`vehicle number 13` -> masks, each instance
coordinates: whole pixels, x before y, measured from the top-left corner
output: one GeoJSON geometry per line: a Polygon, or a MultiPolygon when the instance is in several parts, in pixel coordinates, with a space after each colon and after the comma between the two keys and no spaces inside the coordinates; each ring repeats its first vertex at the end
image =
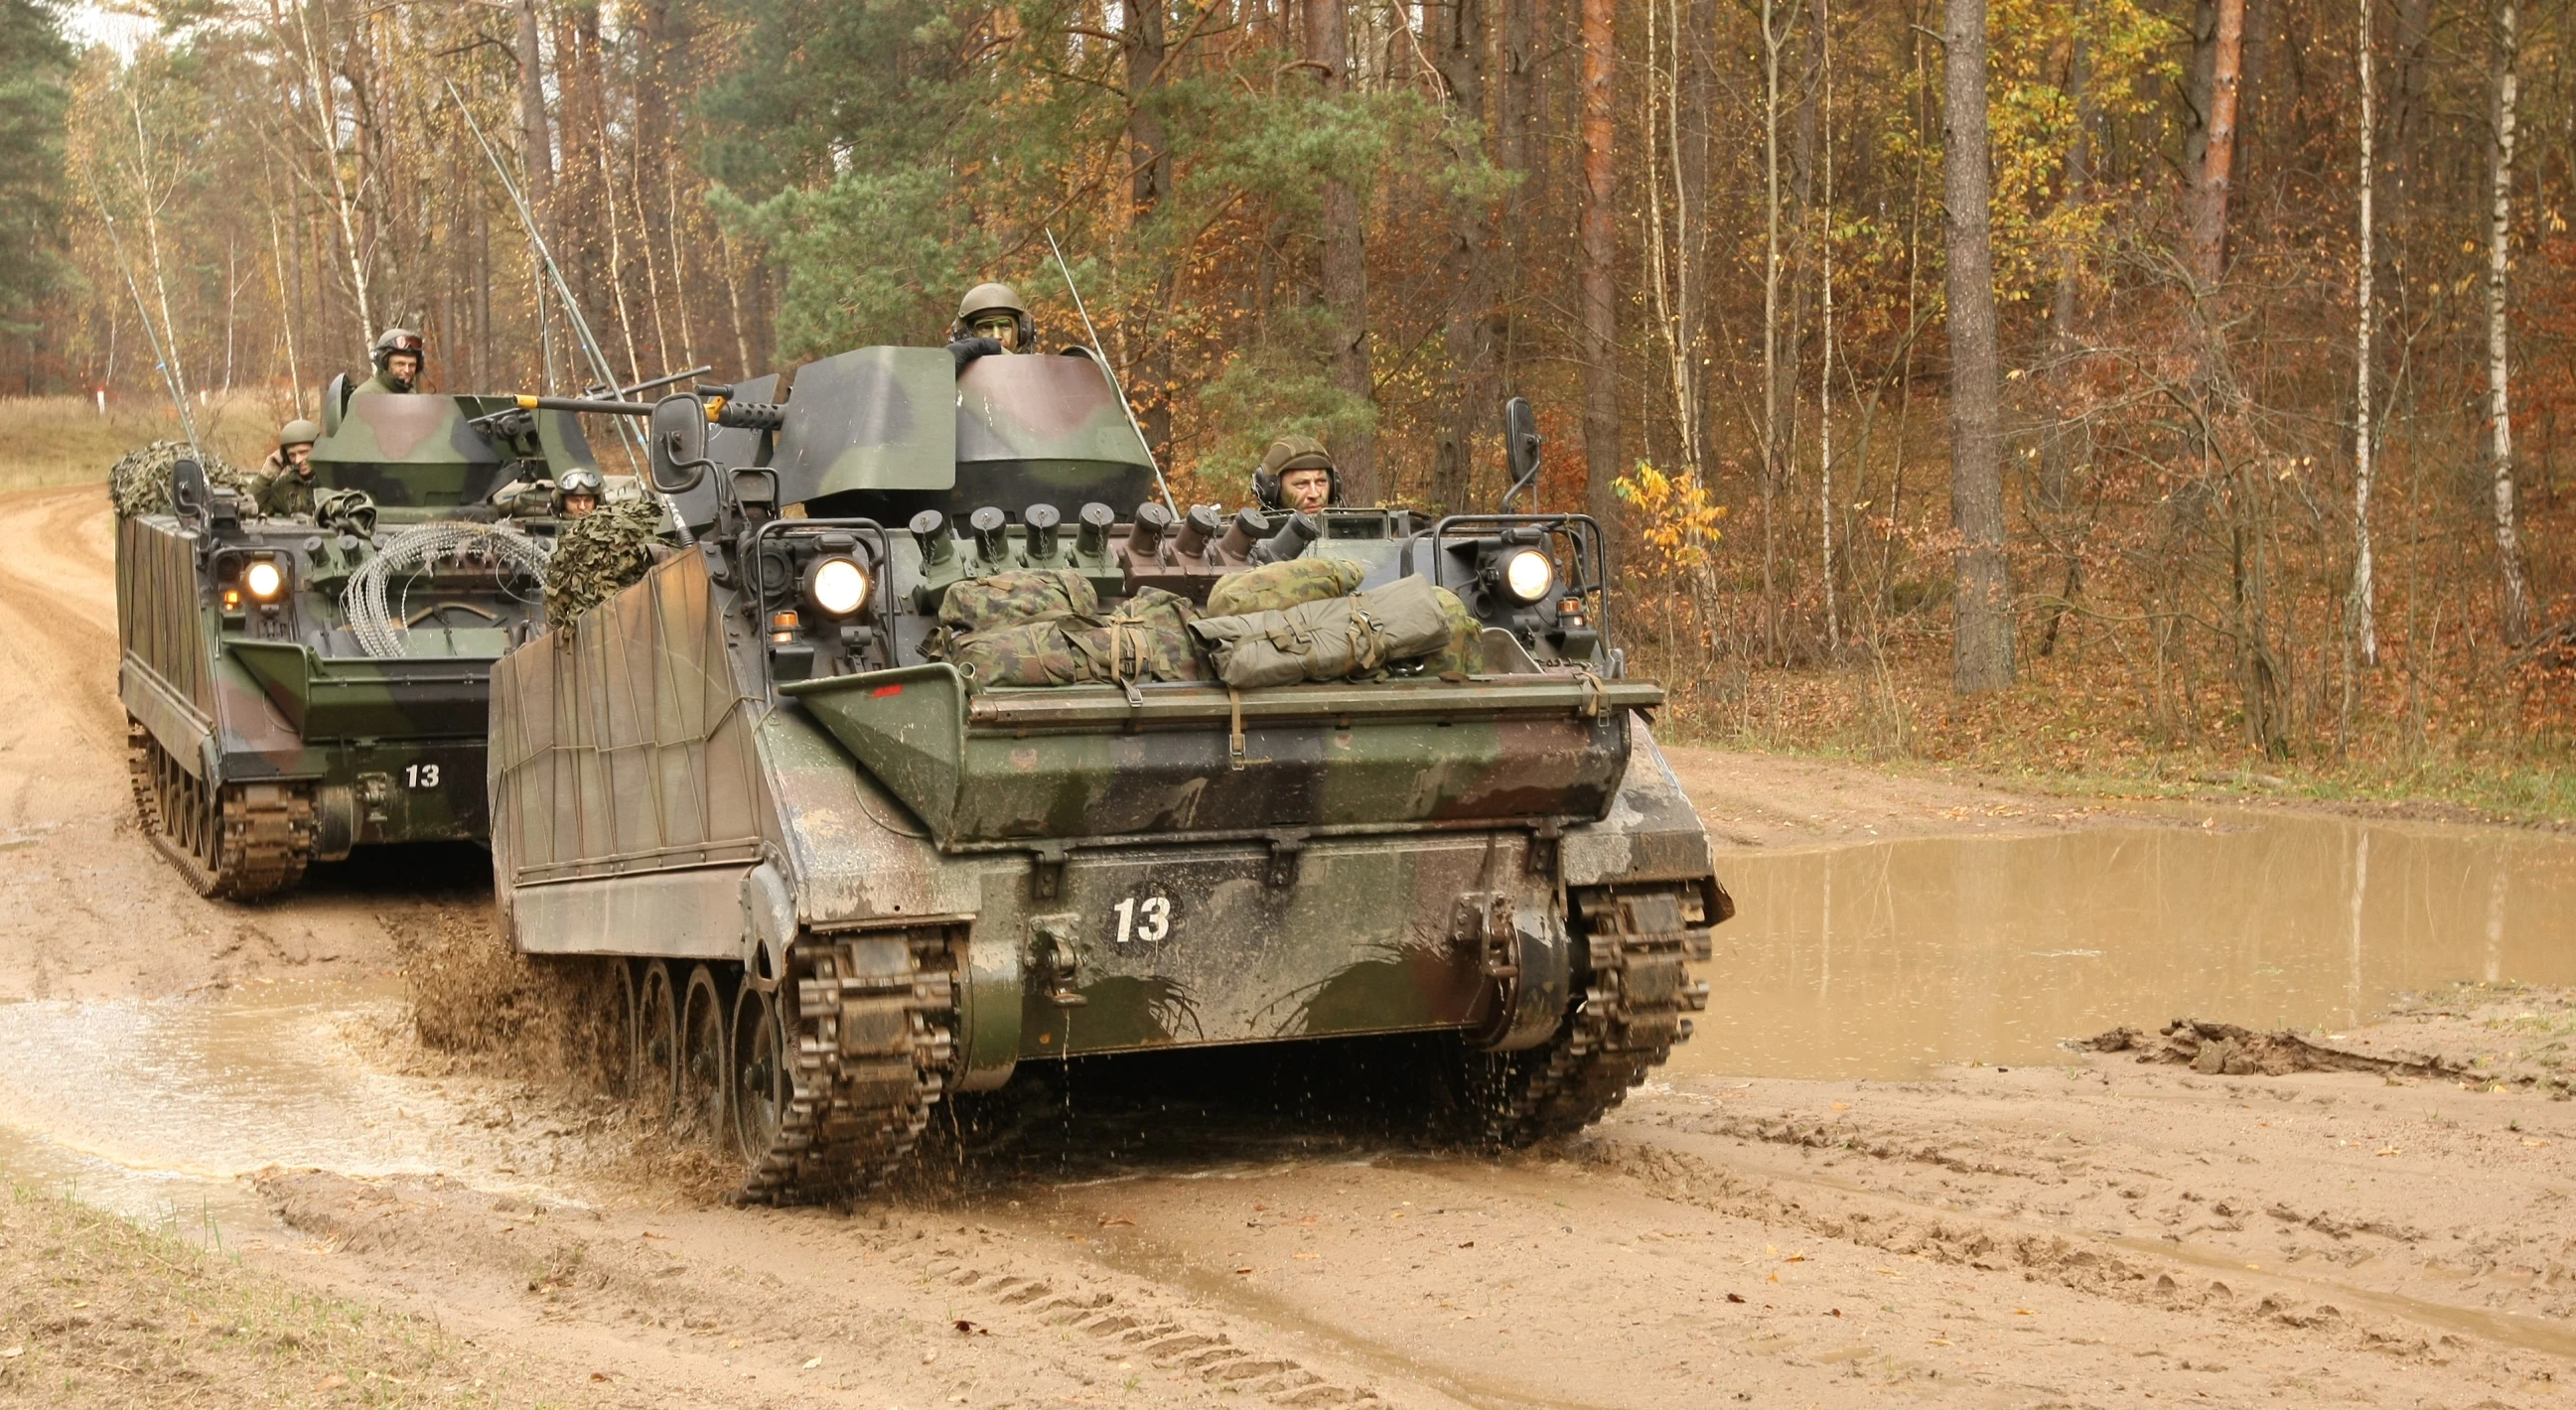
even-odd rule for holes
{"type": "Polygon", "coordinates": [[[1142,898],[1130,897],[1119,899],[1112,908],[1117,918],[1115,942],[1122,945],[1135,941],[1150,944],[1164,940],[1170,932],[1171,902],[1168,897],[1156,895],[1142,898]]]}
{"type": "Polygon", "coordinates": [[[440,782],[440,764],[434,763],[415,763],[407,765],[404,770],[405,786],[411,789],[436,789],[440,782]]]}

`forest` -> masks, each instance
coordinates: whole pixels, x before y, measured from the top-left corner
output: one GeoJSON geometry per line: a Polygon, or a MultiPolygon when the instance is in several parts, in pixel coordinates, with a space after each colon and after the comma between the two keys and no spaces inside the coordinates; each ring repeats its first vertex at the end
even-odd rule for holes
{"type": "Polygon", "coordinates": [[[433,390],[567,390],[711,363],[722,380],[873,342],[937,343],[964,289],[992,277],[1020,288],[1050,344],[1087,340],[1070,279],[1183,498],[1240,503],[1260,448],[1289,431],[1324,437],[1354,497],[1438,509],[1488,508],[1503,490],[1501,401],[1529,397],[1548,447],[1540,501],[1611,525],[1617,614],[1633,667],[1672,684],[1674,730],[1706,738],[2074,773],[2439,792],[2554,815],[2576,806],[2576,579],[2563,447],[2576,319],[2576,98],[2563,59],[2576,6],[2501,0],[919,0],[148,0],[112,33],[37,0],[0,0],[0,388],[105,407],[184,397],[284,420],[393,323],[426,333],[433,390]],[[569,327],[576,308],[609,367],[596,368],[569,327]]]}

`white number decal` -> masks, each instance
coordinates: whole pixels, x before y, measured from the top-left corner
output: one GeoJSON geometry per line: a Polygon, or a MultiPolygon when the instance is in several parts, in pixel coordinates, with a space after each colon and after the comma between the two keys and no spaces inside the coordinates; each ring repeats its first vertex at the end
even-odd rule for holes
{"type": "Polygon", "coordinates": [[[436,763],[415,763],[406,766],[405,772],[406,786],[413,789],[436,789],[440,784],[440,766],[436,763]]]}
{"type": "Polygon", "coordinates": [[[1168,937],[1170,929],[1171,903],[1168,897],[1156,895],[1140,899],[1133,897],[1122,898],[1111,907],[1117,917],[1116,944],[1123,945],[1136,941],[1148,944],[1158,943],[1168,937]]]}

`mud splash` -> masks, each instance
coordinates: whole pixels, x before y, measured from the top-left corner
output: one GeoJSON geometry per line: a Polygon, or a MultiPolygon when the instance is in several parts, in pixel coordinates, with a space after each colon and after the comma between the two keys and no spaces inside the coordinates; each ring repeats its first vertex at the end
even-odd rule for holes
{"type": "Polygon", "coordinates": [[[1913,1077],[1944,1063],[2039,1063],[2062,1059],[2059,1041],[2121,1025],[2158,1029],[2178,1016],[2222,1014],[2271,1028],[2357,1026],[2400,994],[2457,982],[2576,984],[2576,841],[2509,830],[2232,814],[2173,824],[2014,837],[1936,837],[1791,853],[1722,855],[1718,870],[1740,906],[1703,973],[1715,994],[1692,1042],[1675,1053],[1674,1072],[1799,1077],[1913,1077]]]}

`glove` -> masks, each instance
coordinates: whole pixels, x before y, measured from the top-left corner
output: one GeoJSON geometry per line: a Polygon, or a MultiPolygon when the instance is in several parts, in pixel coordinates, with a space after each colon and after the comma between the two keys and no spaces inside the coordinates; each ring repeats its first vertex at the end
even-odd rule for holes
{"type": "Polygon", "coordinates": [[[992,337],[977,336],[959,339],[948,344],[958,372],[962,373],[970,363],[980,357],[1003,354],[1004,350],[998,341],[992,337]]]}

